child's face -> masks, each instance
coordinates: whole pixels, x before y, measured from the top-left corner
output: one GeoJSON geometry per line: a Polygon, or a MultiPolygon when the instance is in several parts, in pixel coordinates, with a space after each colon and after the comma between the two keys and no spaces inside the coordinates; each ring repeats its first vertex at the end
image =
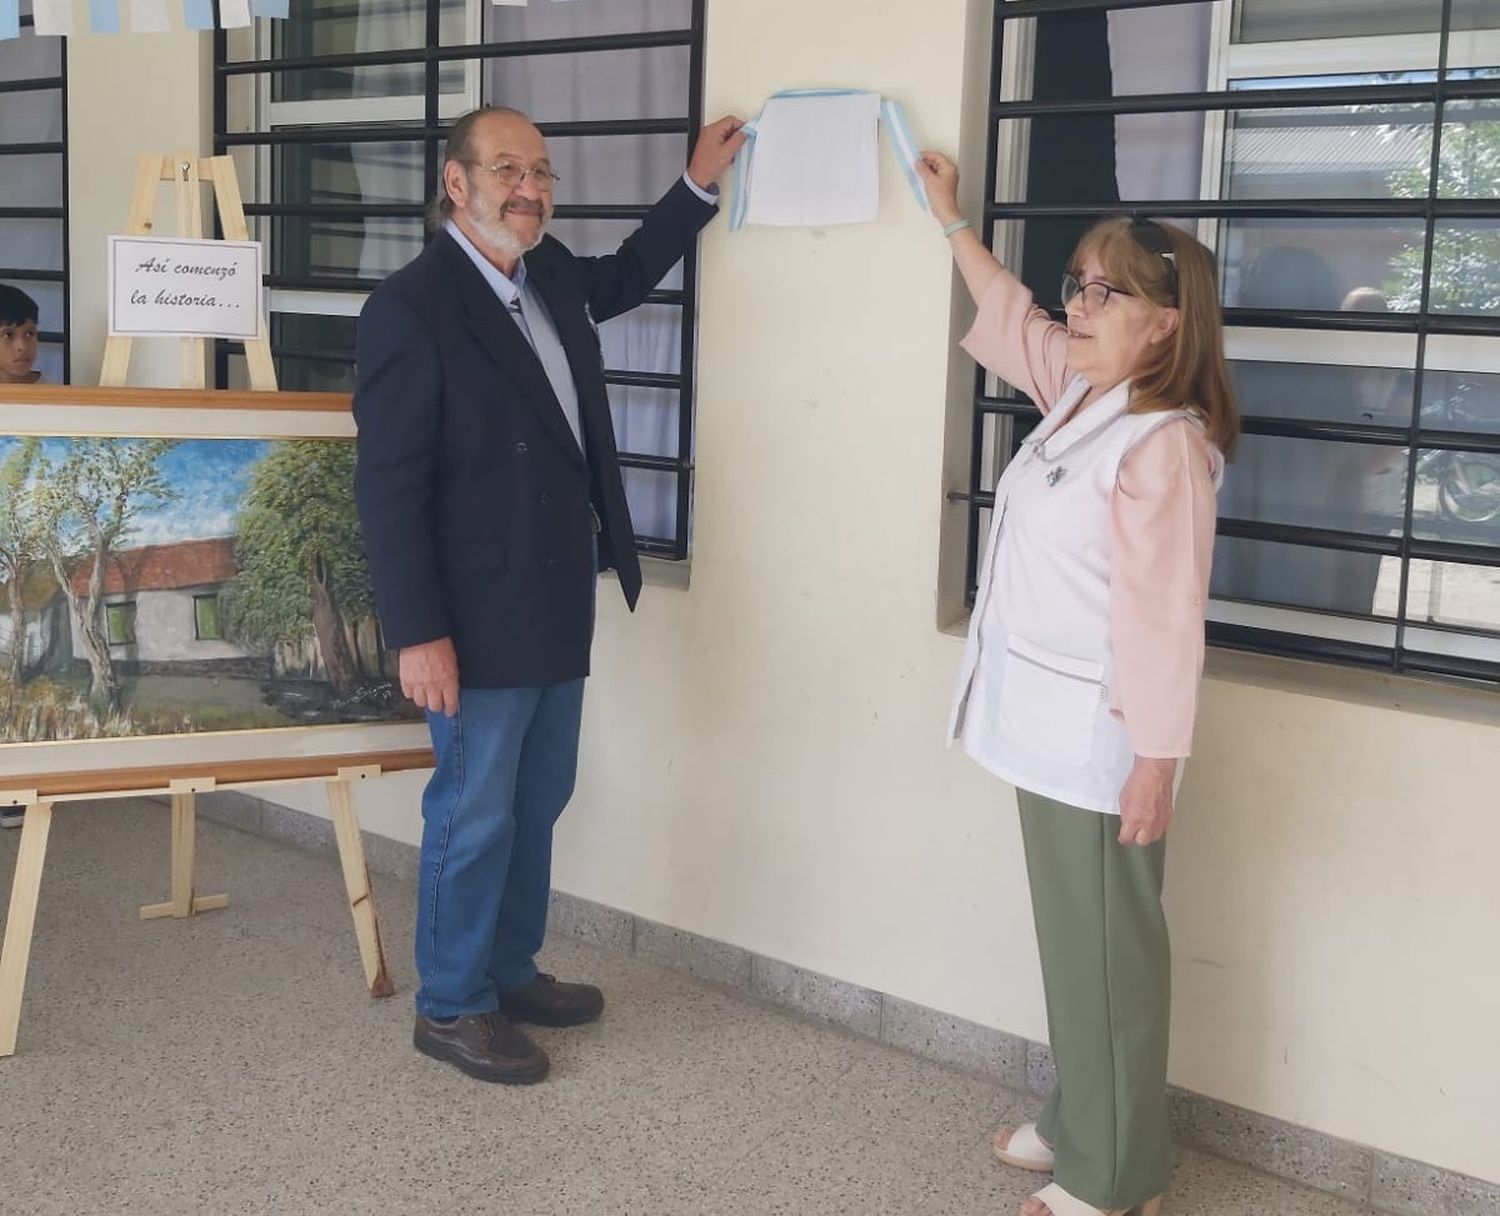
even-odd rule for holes
{"type": "Polygon", "coordinates": [[[28,320],[18,323],[0,322],[0,383],[22,383],[30,380],[37,355],[38,327],[35,321],[28,320]]]}

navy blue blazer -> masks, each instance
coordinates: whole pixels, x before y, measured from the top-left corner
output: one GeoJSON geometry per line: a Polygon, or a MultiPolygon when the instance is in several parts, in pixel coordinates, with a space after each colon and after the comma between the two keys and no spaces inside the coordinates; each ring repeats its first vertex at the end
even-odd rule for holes
{"type": "Polygon", "coordinates": [[[357,503],[379,616],[387,646],[406,647],[448,636],[456,643],[461,688],[536,687],[587,676],[593,624],[595,511],[602,526],[597,539],[600,569],[615,568],[628,605],[634,609],[642,582],[606,392],[600,343],[593,325],[637,307],[683,255],[716,211],[679,181],[614,255],[577,258],[551,236],[526,257],[527,275],[548,306],[574,374],[587,458],[580,450],[537,355],[461,247],[445,231],[372,294],[359,317],[356,342],[357,503]]]}

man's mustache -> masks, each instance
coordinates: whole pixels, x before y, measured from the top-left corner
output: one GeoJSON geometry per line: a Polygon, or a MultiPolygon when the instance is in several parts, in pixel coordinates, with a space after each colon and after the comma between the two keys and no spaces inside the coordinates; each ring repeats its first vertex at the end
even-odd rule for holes
{"type": "Polygon", "coordinates": [[[540,203],[529,200],[510,200],[505,203],[501,210],[502,217],[513,213],[522,215],[545,216],[545,209],[540,203]]]}

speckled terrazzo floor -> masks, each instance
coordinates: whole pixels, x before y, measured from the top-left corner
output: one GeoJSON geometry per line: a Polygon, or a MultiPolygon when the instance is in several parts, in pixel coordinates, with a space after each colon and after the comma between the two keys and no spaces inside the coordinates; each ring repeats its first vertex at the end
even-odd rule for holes
{"type": "MultiPolygon", "coordinates": [[[[204,822],[200,827],[200,893],[229,892],[232,907],[185,922],[140,922],[138,905],[167,898],[168,811],[160,806],[61,806],[54,821],[18,1055],[0,1062],[0,1212],[7,1216],[77,1216],[81,1213],[218,1214],[628,1214],[1010,1214],[1035,1182],[992,1161],[986,1135],[995,1122],[1035,1111],[1034,1100],[835,1029],[823,1028],[632,959],[564,940],[549,944],[545,964],[565,976],[601,982],[611,1005],[598,1026],[536,1033],[555,1064],[549,1083],[524,1090],[480,1085],[410,1049],[412,891],[407,883],[376,879],[377,897],[400,996],[379,1003],[364,997],[335,859],[204,822]]],[[[1356,1216],[1366,1210],[1194,1153],[1182,1153],[1168,1216],[1356,1216]]],[[[0,832],[0,896],[8,891],[20,832],[0,832]]]]}

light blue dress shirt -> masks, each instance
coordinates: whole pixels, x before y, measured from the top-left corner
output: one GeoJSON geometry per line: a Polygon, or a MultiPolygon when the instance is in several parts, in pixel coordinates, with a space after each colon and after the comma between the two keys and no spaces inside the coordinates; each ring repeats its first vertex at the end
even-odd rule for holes
{"type": "MultiPolygon", "coordinates": [[[[580,448],[584,450],[577,391],[567,356],[554,322],[541,296],[529,281],[524,258],[518,261],[514,276],[509,278],[485,257],[450,218],[444,226],[482,275],[503,307],[512,318],[536,354],[580,448]]],[[[704,191],[684,173],[683,182],[701,199],[712,206],[717,204],[717,189],[704,191]]]]}

